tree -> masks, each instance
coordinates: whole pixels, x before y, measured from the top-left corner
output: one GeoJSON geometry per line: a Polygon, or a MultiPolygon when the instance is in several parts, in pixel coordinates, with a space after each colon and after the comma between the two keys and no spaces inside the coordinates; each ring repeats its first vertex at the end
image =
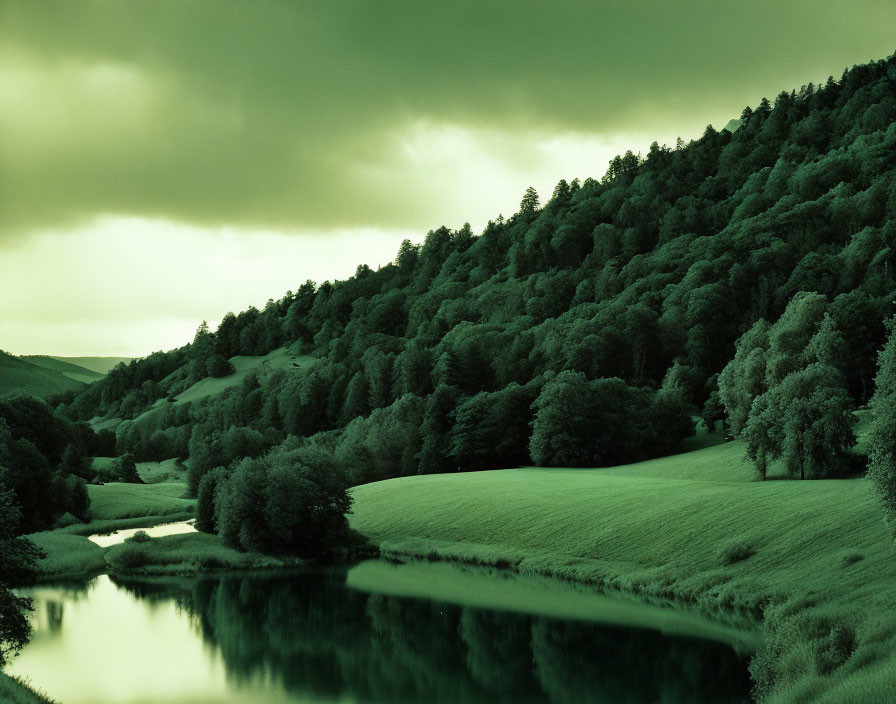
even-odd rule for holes
{"type": "Polygon", "coordinates": [[[221,355],[216,353],[212,355],[207,359],[205,369],[208,376],[216,378],[226,376],[234,371],[233,365],[221,355]]]}
{"type": "Polygon", "coordinates": [[[60,464],[60,471],[67,474],[75,475],[84,479],[91,480],[95,477],[95,472],[92,467],[91,460],[76,445],[72,444],[67,447],[63,453],[60,464]]]}
{"type": "Polygon", "coordinates": [[[530,186],[526,190],[520,204],[520,214],[529,216],[537,212],[539,208],[539,197],[535,188],[530,186]]]}
{"type": "Polygon", "coordinates": [[[130,453],[127,453],[120,458],[120,478],[122,482],[129,483],[135,483],[140,484],[144,483],[138,474],[134,455],[130,453]]]}
{"type": "Polygon", "coordinates": [[[721,372],[718,379],[718,391],[719,397],[727,412],[732,434],[738,436],[747,423],[754,400],[766,390],[766,375],[770,327],[765,320],[760,319],[735,344],[736,351],[734,357],[721,372]]]}
{"type": "Polygon", "coordinates": [[[896,533],[896,325],[892,319],[889,324],[890,333],[886,343],[879,356],[879,367],[876,379],[876,388],[871,401],[872,421],[870,436],[870,461],[868,475],[882,504],[887,520],[896,533]]]}
{"type": "Polygon", "coordinates": [[[537,465],[554,466],[602,466],[640,458],[644,434],[649,430],[646,426],[648,398],[641,390],[630,388],[619,378],[602,378],[590,383],[582,373],[566,370],[546,383],[534,403],[535,416],[529,448],[532,459],[537,465]]]}
{"type": "Polygon", "coordinates": [[[842,375],[835,368],[819,363],[814,363],[785,377],[781,382],[756,399],[743,434],[747,444],[747,456],[754,464],[761,479],[765,479],[770,462],[779,459],[783,460],[787,473],[802,479],[842,476],[856,469],[851,449],[855,442],[853,427],[856,421],[852,411],[852,402],[844,386],[842,375]]]}
{"type": "Polygon", "coordinates": [[[196,529],[203,532],[210,533],[216,532],[215,519],[215,506],[214,502],[215,494],[218,485],[225,475],[223,467],[216,467],[203,475],[200,481],[197,496],[197,510],[196,529]]]}
{"type": "Polygon", "coordinates": [[[30,636],[31,626],[25,614],[32,609],[32,602],[30,598],[17,595],[11,591],[11,585],[20,586],[33,580],[40,552],[33,543],[26,539],[16,537],[21,520],[21,511],[16,503],[14,492],[0,488],[0,665],[4,664],[24,646],[30,636]]]}

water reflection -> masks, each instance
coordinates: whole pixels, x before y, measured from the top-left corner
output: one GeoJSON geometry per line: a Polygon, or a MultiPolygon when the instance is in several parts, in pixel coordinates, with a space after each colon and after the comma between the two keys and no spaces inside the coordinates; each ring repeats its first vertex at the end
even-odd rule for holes
{"type": "Polygon", "coordinates": [[[640,702],[744,702],[747,685],[744,660],[729,647],[710,641],[664,635],[647,629],[627,628],[365,593],[346,588],[344,572],[326,571],[312,573],[151,582],[114,582],[102,575],[87,594],[71,600],[61,589],[36,589],[38,630],[33,641],[13,664],[13,673],[29,675],[35,683],[66,704],[124,702],[298,702],[321,701],[394,702],[603,702],[617,704],[640,702]],[[95,647],[92,658],[77,655],[95,647]]]}

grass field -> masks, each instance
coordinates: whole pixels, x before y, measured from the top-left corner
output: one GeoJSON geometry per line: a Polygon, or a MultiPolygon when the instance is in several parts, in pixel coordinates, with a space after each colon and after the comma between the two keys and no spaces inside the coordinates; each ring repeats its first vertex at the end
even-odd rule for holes
{"type": "Polygon", "coordinates": [[[162,482],[151,484],[139,484],[111,483],[100,486],[89,485],[91,521],[154,516],[163,517],[167,515],[195,511],[195,500],[182,498],[186,490],[186,484],[181,482],[162,482]]]}
{"type": "Polygon", "coordinates": [[[764,618],[767,640],[756,661],[756,674],[769,687],[767,702],[894,702],[896,697],[896,554],[870,486],[865,479],[814,481],[777,480],[754,482],[752,469],[742,461],[744,446],[736,441],[661,459],[610,469],[525,469],[402,478],[356,487],[352,526],[379,544],[384,552],[513,567],[524,573],[544,574],[696,604],[708,612],[744,611],[764,618]]]}

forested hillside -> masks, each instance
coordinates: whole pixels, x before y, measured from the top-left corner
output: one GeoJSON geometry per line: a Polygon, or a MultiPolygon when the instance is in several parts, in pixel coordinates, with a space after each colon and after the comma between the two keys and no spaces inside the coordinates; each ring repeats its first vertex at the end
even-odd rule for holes
{"type": "Polygon", "coordinates": [[[276,498],[285,491],[331,491],[323,474],[349,485],[408,474],[526,465],[598,466],[669,454],[693,429],[692,414],[729,422],[731,432],[744,435],[760,475],[779,458],[793,476],[829,476],[857,471],[864,464],[851,453],[853,410],[869,402],[896,295],[893,248],[896,235],[896,57],[853,68],[822,86],[807,85],[745,109],[736,132],[707,128],[701,139],[614,158],[602,180],[560,181],[544,204],[531,188],[511,217],[497,217],[477,236],[469,227],[432,229],[419,246],[405,240],[394,262],[375,271],[362,264],[348,281],[303,284],[265,307],[227,315],[213,333],[202,326],[191,345],[120,366],[61,405],[71,419],[105,418],[116,430],[119,447],[147,460],[189,455],[190,485],[209,521],[227,526],[237,517],[252,528],[228,535],[231,544],[273,544],[286,551],[299,540],[300,516],[286,520],[276,498]],[[234,355],[264,355],[281,348],[314,360],[253,375],[189,403],[167,402],[204,378],[230,375],[234,355]]]}

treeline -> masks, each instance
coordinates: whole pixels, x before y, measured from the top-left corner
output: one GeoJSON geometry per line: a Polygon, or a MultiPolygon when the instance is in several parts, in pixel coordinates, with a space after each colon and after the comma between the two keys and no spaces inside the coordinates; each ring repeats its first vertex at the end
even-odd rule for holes
{"type": "Polygon", "coordinates": [[[260,355],[282,346],[317,359],[301,371],[268,374],[201,402],[164,407],[118,427],[118,444],[143,459],[190,455],[191,488],[198,492],[203,475],[221,466],[218,482],[228,483],[246,457],[259,459],[282,442],[332,455],[344,485],[409,474],[530,464],[590,466],[626,462],[671,452],[692,429],[690,415],[730,421],[733,434],[744,434],[759,472],[778,459],[796,476],[821,476],[852,471],[850,410],[868,403],[896,291],[893,274],[896,222],[896,58],[853,68],[822,87],[809,85],[744,110],[736,133],[708,128],[700,139],[671,148],[654,143],[647,154],[616,157],[602,180],[560,181],[544,206],[530,188],[514,216],[494,219],[478,237],[469,228],[431,230],[420,246],[404,241],[394,262],[375,271],[364,265],[347,281],[304,284],[261,309],[226,315],[214,333],[201,327],[192,345],[120,367],[61,407],[73,420],[102,415],[131,419],[205,375],[227,373],[226,360],[235,355],[260,355]],[[825,416],[811,415],[823,395],[825,416]]]}
{"type": "Polygon", "coordinates": [[[8,492],[16,516],[12,531],[14,536],[48,529],[66,512],[82,520],[88,517],[89,500],[85,485],[96,478],[91,459],[94,455],[115,455],[115,436],[110,431],[94,432],[86,422],[73,423],[56,413],[43,401],[29,396],[0,398],[0,493],[8,492]]]}

